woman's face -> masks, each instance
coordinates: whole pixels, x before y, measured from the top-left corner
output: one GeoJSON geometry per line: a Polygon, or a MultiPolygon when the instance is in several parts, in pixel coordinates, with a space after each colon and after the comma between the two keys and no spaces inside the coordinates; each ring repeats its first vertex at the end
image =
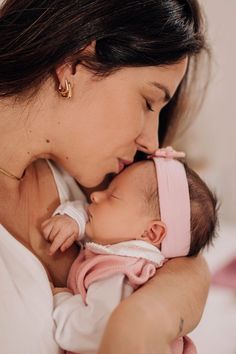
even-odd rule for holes
{"type": "Polygon", "coordinates": [[[187,63],[187,58],[178,63],[163,67],[151,67],[125,68],[105,78],[96,78],[83,66],[79,65],[75,75],[64,73],[63,78],[67,78],[72,84],[73,95],[71,99],[66,99],[59,96],[55,111],[54,145],[52,145],[52,152],[53,158],[66,168],[69,173],[77,179],[79,183],[87,187],[92,187],[98,185],[108,173],[117,173],[123,168],[124,164],[133,162],[136,151],[140,150],[147,153],[152,153],[158,146],[158,135],[159,113],[173,95],[185,74],[187,63]]]}

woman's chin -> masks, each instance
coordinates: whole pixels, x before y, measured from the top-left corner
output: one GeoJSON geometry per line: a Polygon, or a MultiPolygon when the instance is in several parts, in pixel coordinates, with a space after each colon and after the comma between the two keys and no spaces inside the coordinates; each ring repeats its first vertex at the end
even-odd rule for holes
{"type": "Polygon", "coordinates": [[[101,184],[104,178],[104,176],[98,177],[100,176],[80,176],[80,177],[78,180],[76,177],[77,182],[83,187],[87,189],[92,188],[94,188],[100,184],[101,184]]]}

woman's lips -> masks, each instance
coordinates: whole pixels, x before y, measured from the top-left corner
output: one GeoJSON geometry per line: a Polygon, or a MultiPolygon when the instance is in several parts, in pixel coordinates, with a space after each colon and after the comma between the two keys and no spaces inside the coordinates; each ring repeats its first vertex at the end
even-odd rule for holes
{"type": "Polygon", "coordinates": [[[120,173],[123,169],[124,169],[126,165],[129,165],[133,162],[131,161],[126,160],[118,159],[119,164],[119,168],[118,169],[120,173]]]}
{"type": "Polygon", "coordinates": [[[120,161],[119,162],[119,166],[118,171],[120,172],[124,169],[125,165],[125,164],[120,161]]]}

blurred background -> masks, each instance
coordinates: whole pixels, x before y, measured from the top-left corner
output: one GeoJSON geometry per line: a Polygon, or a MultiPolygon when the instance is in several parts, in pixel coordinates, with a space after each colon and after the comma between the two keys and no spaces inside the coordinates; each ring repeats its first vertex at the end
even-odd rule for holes
{"type": "Polygon", "coordinates": [[[181,138],[177,141],[177,145],[186,150],[189,162],[216,192],[221,203],[220,214],[220,224],[219,235],[214,246],[205,255],[216,282],[221,284],[211,286],[206,308],[199,326],[190,335],[197,346],[199,354],[236,354],[236,262],[231,262],[236,255],[236,122],[236,92],[235,88],[236,80],[236,41],[234,37],[236,33],[236,24],[235,20],[236,10],[236,0],[201,0],[208,21],[208,33],[213,52],[212,77],[203,108],[194,122],[181,138]],[[214,274],[223,267],[224,273],[214,274]]]}

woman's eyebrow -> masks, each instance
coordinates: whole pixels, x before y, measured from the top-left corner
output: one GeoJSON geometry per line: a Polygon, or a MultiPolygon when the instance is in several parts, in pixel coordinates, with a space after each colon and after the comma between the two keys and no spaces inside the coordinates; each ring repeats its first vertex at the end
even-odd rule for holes
{"type": "Polygon", "coordinates": [[[155,81],[151,82],[148,83],[148,84],[157,88],[158,89],[159,89],[164,92],[164,96],[163,101],[166,103],[170,101],[171,97],[170,91],[169,88],[162,84],[155,81]]]}

